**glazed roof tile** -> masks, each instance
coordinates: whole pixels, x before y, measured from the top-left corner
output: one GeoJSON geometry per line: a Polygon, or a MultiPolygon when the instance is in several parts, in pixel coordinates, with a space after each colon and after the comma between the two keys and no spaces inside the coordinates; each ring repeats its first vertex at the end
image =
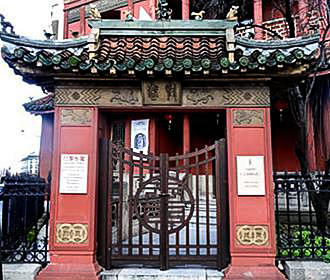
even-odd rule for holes
{"type": "MultiPolygon", "coordinates": [[[[273,74],[280,73],[285,68],[297,67],[302,64],[309,65],[313,63],[318,46],[319,36],[276,41],[258,41],[241,38],[234,38],[234,50],[229,50],[227,33],[228,29],[232,29],[234,24],[225,20],[202,21],[155,21],[145,22],[139,21],[133,22],[101,20],[102,21],[91,21],[91,26],[98,31],[97,40],[83,38],[78,40],[68,40],[61,42],[33,40],[6,33],[0,32],[0,38],[6,43],[2,50],[2,57],[19,74],[26,75],[24,68],[30,68],[38,70],[32,73],[37,76],[49,75],[56,76],[56,73],[79,73],[83,75],[87,73],[107,75],[115,74],[120,75],[143,75],[148,74],[166,75],[168,72],[197,75],[211,74],[218,75],[243,72],[273,74]],[[97,46],[96,51],[91,51],[90,46],[94,42],[97,46]],[[234,52],[233,61],[229,57],[228,52],[234,52]]],[[[30,75],[32,71],[27,71],[30,75]]]]}
{"type": "Polygon", "coordinates": [[[32,114],[40,114],[48,112],[53,112],[54,110],[54,94],[50,94],[46,96],[45,97],[30,101],[30,102],[23,104],[24,109],[32,114]]]}

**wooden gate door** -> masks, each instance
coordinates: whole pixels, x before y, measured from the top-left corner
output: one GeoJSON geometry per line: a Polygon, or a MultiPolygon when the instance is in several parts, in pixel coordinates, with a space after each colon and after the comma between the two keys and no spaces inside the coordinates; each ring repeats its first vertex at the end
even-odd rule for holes
{"type": "Polygon", "coordinates": [[[171,156],[160,154],[160,156],[139,154],[115,144],[107,140],[101,140],[100,147],[100,169],[98,239],[98,259],[100,264],[107,268],[132,264],[141,264],[145,266],[159,266],[163,271],[174,265],[201,264],[221,269],[227,266],[229,259],[227,187],[226,170],[226,145],[225,140],[221,140],[212,145],[188,154],[171,156]]]}

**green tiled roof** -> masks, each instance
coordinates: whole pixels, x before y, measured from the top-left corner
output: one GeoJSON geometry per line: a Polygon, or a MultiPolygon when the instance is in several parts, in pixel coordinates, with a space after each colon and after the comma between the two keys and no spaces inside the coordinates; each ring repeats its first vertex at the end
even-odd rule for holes
{"type": "Polygon", "coordinates": [[[153,75],[157,76],[166,75],[181,75],[202,76],[207,75],[220,76],[228,74],[245,73],[271,75],[279,74],[285,69],[291,69],[305,64],[307,68],[313,65],[318,46],[319,36],[276,41],[258,41],[242,38],[233,38],[234,51],[228,49],[227,30],[233,28],[234,23],[222,20],[204,21],[155,21],[145,22],[141,21],[129,22],[114,20],[103,20],[101,21],[91,21],[91,26],[98,29],[98,46],[92,57],[88,44],[94,43],[91,39],[66,40],[61,42],[56,42],[49,40],[32,40],[15,35],[0,32],[0,38],[6,43],[2,49],[2,58],[19,74],[35,77],[50,76],[55,76],[59,73],[75,73],[74,75],[106,75],[138,76],[153,75]],[[234,59],[230,60],[229,51],[234,52],[234,59]]]}

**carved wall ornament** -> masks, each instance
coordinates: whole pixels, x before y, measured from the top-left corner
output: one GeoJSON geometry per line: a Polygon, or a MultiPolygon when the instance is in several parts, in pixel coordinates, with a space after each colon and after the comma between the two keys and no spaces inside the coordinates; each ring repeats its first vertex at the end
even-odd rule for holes
{"type": "Polygon", "coordinates": [[[69,244],[67,243],[82,244],[87,243],[88,239],[88,224],[80,224],[64,223],[62,224],[57,224],[56,229],[56,242],[58,243],[62,243],[69,244]]]}
{"type": "Polygon", "coordinates": [[[264,124],[264,110],[258,109],[260,110],[255,109],[257,110],[235,110],[233,114],[234,114],[233,119],[233,124],[236,125],[248,125],[263,126],[264,124]]]}
{"type": "Polygon", "coordinates": [[[142,106],[142,101],[141,90],[137,88],[133,87],[113,87],[109,88],[57,88],[55,91],[55,105],[66,106],[117,106],[121,105],[134,106],[142,106]]]}
{"type": "Polygon", "coordinates": [[[198,88],[200,89],[191,89],[187,95],[186,94],[186,99],[194,105],[205,105],[214,100],[214,94],[208,89],[203,88],[205,89],[198,88]]]}
{"type": "Polygon", "coordinates": [[[236,228],[236,237],[238,244],[247,246],[250,245],[263,246],[268,245],[269,241],[269,233],[268,226],[262,225],[237,225],[236,228]]]}
{"type": "Polygon", "coordinates": [[[270,106],[270,99],[269,88],[264,86],[258,87],[253,87],[249,86],[243,87],[236,87],[234,86],[230,87],[205,87],[183,88],[183,106],[193,106],[197,105],[206,106],[237,107],[254,107],[258,106],[261,107],[270,106]]]}
{"type": "Polygon", "coordinates": [[[56,92],[55,97],[55,103],[58,105],[96,105],[101,97],[100,94],[100,89],[85,89],[63,88],[59,88],[54,92],[56,92]]]}
{"type": "Polygon", "coordinates": [[[154,80],[150,81],[143,81],[142,85],[143,105],[181,105],[182,101],[181,83],[177,81],[169,80],[154,80]]]}
{"type": "Polygon", "coordinates": [[[90,125],[92,120],[92,112],[91,110],[86,108],[87,109],[63,109],[61,112],[61,124],[64,125],[90,125]]]}
{"type": "Polygon", "coordinates": [[[110,98],[110,102],[115,104],[130,105],[134,105],[139,104],[139,98],[134,94],[134,90],[132,88],[129,88],[125,89],[112,89],[113,96],[114,97],[110,98]]]}

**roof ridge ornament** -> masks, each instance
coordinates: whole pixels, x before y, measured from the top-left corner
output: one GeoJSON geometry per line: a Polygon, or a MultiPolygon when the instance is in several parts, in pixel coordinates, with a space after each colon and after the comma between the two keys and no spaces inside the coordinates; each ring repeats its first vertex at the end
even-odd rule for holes
{"type": "Polygon", "coordinates": [[[238,16],[238,12],[239,6],[232,6],[226,16],[226,19],[229,21],[237,21],[238,17],[237,14],[238,16]]]}
{"type": "Polygon", "coordinates": [[[162,20],[163,21],[167,20],[171,20],[172,11],[173,10],[168,7],[168,3],[167,0],[159,0],[158,5],[158,7],[156,11],[157,17],[158,20],[162,20]]]}
{"type": "Polygon", "coordinates": [[[203,11],[202,9],[201,11],[197,13],[198,12],[193,12],[192,11],[191,16],[195,16],[195,20],[203,20],[203,16],[205,13],[204,9],[203,11]]]}
{"type": "Polygon", "coordinates": [[[2,28],[1,32],[7,34],[16,35],[15,31],[14,33],[14,28],[12,24],[8,21],[6,21],[4,15],[0,13],[0,24],[2,27],[2,28]]]}
{"type": "Polygon", "coordinates": [[[90,4],[90,16],[92,20],[99,20],[101,19],[101,15],[98,9],[95,4],[90,4]]]}

